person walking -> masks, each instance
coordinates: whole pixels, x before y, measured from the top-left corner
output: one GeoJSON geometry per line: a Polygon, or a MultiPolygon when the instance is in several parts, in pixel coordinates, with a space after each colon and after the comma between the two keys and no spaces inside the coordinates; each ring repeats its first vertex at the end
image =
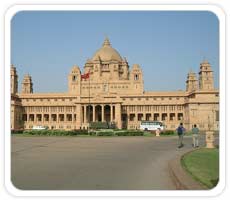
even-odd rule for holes
{"type": "Polygon", "coordinates": [[[177,130],[178,138],[179,136],[178,142],[179,140],[178,147],[178,148],[182,148],[184,146],[183,143],[183,136],[185,132],[185,128],[183,127],[183,123],[180,123],[179,127],[175,130],[177,130]]]}
{"type": "Polygon", "coordinates": [[[194,149],[195,147],[199,147],[199,138],[198,140],[199,136],[198,137],[199,133],[199,129],[198,129],[196,124],[195,123],[192,129],[192,131],[193,145],[194,149]]]}

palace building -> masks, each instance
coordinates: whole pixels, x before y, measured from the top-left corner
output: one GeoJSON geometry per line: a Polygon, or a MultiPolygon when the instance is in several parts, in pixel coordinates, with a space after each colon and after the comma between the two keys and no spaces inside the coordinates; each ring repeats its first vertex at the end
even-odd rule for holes
{"type": "Polygon", "coordinates": [[[89,126],[89,122],[114,122],[118,128],[138,129],[141,121],[146,120],[162,121],[166,125],[166,129],[174,130],[181,121],[187,129],[191,129],[193,124],[197,124],[201,130],[219,130],[219,90],[214,88],[213,72],[211,66],[208,61],[204,61],[200,64],[200,68],[198,77],[194,72],[189,72],[187,76],[185,92],[180,90],[176,91],[164,92],[144,91],[144,87],[143,72],[140,65],[136,64],[130,67],[126,59],[121,57],[117,50],[112,47],[108,38],[106,38],[101,48],[97,50],[93,57],[87,60],[84,66],[84,71],[83,73],[77,65],[73,66],[68,77],[68,91],[64,93],[33,93],[33,84],[31,75],[25,75],[22,84],[22,90],[18,93],[18,77],[16,69],[12,64],[11,69],[11,129],[15,130],[20,129],[30,129],[34,126],[47,126],[51,129],[62,129],[66,130],[77,129],[85,129],[89,126]]]}

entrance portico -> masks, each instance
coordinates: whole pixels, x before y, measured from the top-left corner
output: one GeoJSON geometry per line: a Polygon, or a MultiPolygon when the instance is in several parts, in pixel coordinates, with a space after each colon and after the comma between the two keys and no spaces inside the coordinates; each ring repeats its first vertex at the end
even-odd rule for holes
{"type": "Polygon", "coordinates": [[[81,106],[81,111],[83,115],[81,115],[81,124],[85,126],[88,125],[89,122],[115,122],[118,128],[121,128],[121,108],[120,110],[121,105],[119,104],[106,104],[108,103],[103,104],[99,104],[95,103],[94,105],[93,103],[89,105],[85,104],[81,106]]]}

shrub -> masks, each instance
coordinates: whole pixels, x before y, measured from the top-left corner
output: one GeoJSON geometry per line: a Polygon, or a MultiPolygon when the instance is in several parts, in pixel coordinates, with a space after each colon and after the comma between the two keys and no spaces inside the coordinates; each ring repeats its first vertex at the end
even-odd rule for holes
{"type": "Polygon", "coordinates": [[[72,131],[73,133],[73,135],[88,135],[89,134],[87,130],[83,130],[79,129],[78,130],[76,129],[72,131]]]}
{"type": "Polygon", "coordinates": [[[122,131],[117,131],[114,133],[118,136],[143,136],[144,134],[144,132],[143,131],[129,130],[123,130],[125,131],[120,130],[122,131]]]}
{"type": "Polygon", "coordinates": [[[23,130],[11,130],[11,134],[22,134],[23,132],[23,130]]]}
{"type": "Polygon", "coordinates": [[[159,134],[162,135],[175,135],[177,133],[173,130],[166,130],[164,131],[163,131],[159,134]]]}
{"type": "Polygon", "coordinates": [[[92,136],[96,136],[96,131],[90,131],[89,130],[88,135],[92,136]]]}
{"type": "Polygon", "coordinates": [[[73,131],[57,130],[27,130],[22,133],[24,134],[33,135],[48,136],[73,136],[77,135],[81,132],[83,131],[79,131],[73,130],[73,131]]]}
{"type": "Polygon", "coordinates": [[[95,133],[97,134],[95,135],[100,136],[114,136],[114,132],[112,131],[100,131],[95,133]]]}
{"type": "Polygon", "coordinates": [[[116,128],[116,124],[113,122],[91,122],[89,128],[92,129],[96,130],[97,129],[115,129],[116,128]]]}

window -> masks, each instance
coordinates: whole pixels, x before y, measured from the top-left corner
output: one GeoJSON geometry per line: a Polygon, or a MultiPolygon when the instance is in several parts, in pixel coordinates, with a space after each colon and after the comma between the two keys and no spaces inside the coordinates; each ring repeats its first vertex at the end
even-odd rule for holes
{"type": "Polygon", "coordinates": [[[139,78],[137,74],[134,75],[134,80],[138,80],[139,78]]]}
{"type": "Polygon", "coordinates": [[[74,76],[73,74],[72,81],[76,81],[77,80],[77,76],[75,75],[74,76]]]}
{"type": "Polygon", "coordinates": [[[219,121],[219,111],[216,111],[216,121],[219,121]]]}

